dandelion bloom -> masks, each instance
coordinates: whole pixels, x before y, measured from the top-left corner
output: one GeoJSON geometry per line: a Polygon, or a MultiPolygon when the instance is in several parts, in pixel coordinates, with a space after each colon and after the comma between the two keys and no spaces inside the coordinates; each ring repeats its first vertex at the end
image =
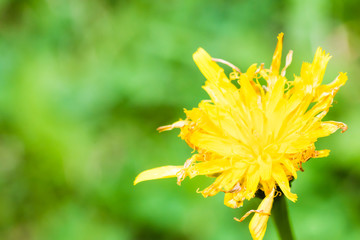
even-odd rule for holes
{"type": "Polygon", "coordinates": [[[280,190],[291,201],[296,202],[297,195],[291,192],[289,181],[297,178],[297,171],[302,170],[302,164],[310,159],[328,156],[330,150],[316,150],[314,144],[318,138],[327,136],[341,128],[343,132],[348,128],[344,123],[332,121],[322,121],[331,106],[334,97],[339,89],[347,80],[346,73],[341,73],[332,83],[325,85],[321,85],[325,70],[328,62],[331,57],[318,47],[312,63],[303,63],[299,77],[295,76],[293,81],[289,81],[285,76],[286,70],[292,60],[292,50],[287,56],[284,68],[280,71],[282,50],[283,32],[278,37],[278,41],[271,64],[269,69],[253,64],[243,73],[233,65],[223,60],[213,58],[201,48],[194,53],[193,58],[200,70],[207,80],[203,87],[212,100],[204,100],[199,103],[198,107],[191,110],[185,110],[186,119],[158,129],[162,131],[180,128],[180,136],[196,153],[181,166],[167,166],[151,169],[140,173],[135,180],[134,184],[148,180],[172,177],[177,177],[178,185],[187,176],[191,178],[200,175],[215,177],[215,181],[201,192],[204,197],[212,196],[221,191],[225,193],[224,205],[234,208],[242,207],[244,199],[251,200],[258,190],[263,192],[265,196],[258,208],[247,213],[244,217],[255,211],[249,226],[253,239],[263,239],[274,198],[280,190]],[[232,67],[234,71],[227,77],[222,68],[215,62],[222,62],[232,67]],[[238,80],[240,88],[236,87],[231,81],[238,80]],[[260,79],[266,80],[266,85],[261,85],[260,79]]]}

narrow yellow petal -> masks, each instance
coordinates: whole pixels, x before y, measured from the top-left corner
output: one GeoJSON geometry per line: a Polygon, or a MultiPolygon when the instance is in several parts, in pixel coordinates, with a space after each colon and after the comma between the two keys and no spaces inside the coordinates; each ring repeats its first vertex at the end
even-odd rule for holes
{"type": "Polygon", "coordinates": [[[340,72],[338,77],[332,82],[329,84],[325,86],[327,86],[331,89],[337,88],[342,86],[347,82],[348,78],[346,73],[340,72]]]}
{"type": "Polygon", "coordinates": [[[332,94],[334,97],[339,88],[345,84],[348,79],[346,73],[344,73],[340,72],[337,78],[332,82],[330,84],[324,85],[319,86],[316,90],[316,97],[315,101],[320,101],[318,100],[324,97],[324,96],[328,94],[332,94]]]}
{"type": "Polygon", "coordinates": [[[178,121],[170,125],[162,126],[157,128],[158,131],[160,132],[167,131],[171,130],[175,128],[181,128],[185,126],[187,122],[182,120],[178,121]]]}
{"type": "Polygon", "coordinates": [[[267,154],[267,155],[258,158],[259,168],[260,176],[263,181],[267,181],[270,180],[272,171],[272,161],[271,156],[267,154]]]}
{"type": "Polygon", "coordinates": [[[190,178],[194,177],[198,175],[208,175],[220,172],[222,172],[232,167],[230,159],[215,159],[213,160],[199,163],[195,164],[188,169],[190,170],[188,170],[190,178]]]}
{"type": "Polygon", "coordinates": [[[273,57],[271,67],[270,66],[271,75],[279,75],[280,66],[281,62],[282,50],[283,44],[283,40],[284,34],[282,33],[280,33],[277,38],[278,40],[278,41],[273,57]]]}
{"type": "Polygon", "coordinates": [[[272,91],[269,91],[268,100],[267,102],[267,106],[268,116],[270,111],[270,115],[272,113],[277,106],[281,98],[282,100],[284,93],[284,87],[286,82],[286,78],[279,76],[277,79],[276,84],[275,82],[272,91]]]}
{"type": "Polygon", "coordinates": [[[247,168],[242,168],[244,169],[234,169],[230,171],[229,172],[228,176],[226,180],[222,182],[222,187],[226,193],[227,192],[233,191],[234,187],[243,177],[244,173],[246,172],[247,168]]]}
{"type": "Polygon", "coordinates": [[[208,81],[213,82],[225,81],[230,83],[230,81],[225,74],[223,69],[214,61],[213,61],[211,57],[204,49],[200,48],[193,54],[193,58],[196,64],[202,73],[208,81]]]}
{"type": "Polygon", "coordinates": [[[274,197],[275,189],[273,189],[270,194],[263,199],[257,210],[255,214],[250,222],[249,227],[251,235],[254,240],[262,240],[264,236],[267,227],[267,223],[269,218],[273,203],[274,197]]]}
{"type": "Polygon", "coordinates": [[[297,177],[296,169],[295,168],[291,161],[292,160],[286,159],[288,158],[283,158],[281,161],[281,162],[286,170],[296,179],[297,177]]]}
{"type": "Polygon", "coordinates": [[[246,170],[246,169],[235,169],[233,170],[229,170],[225,171],[218,176],[214,182],[214,183],[202,191],[203,196],[205,197],[214,195],[223,189],[225,192],[229,192],[234,189],[235,184],[241,180],[246,170]]]}
{"type": "Polygon", "coordinates": [[[325,96],[318,102],[309,110],[303,115],[303,120],[305,123],[309,121],[309,120],[313,118],[318,114],[324,111],[328,111],[333,101],[333,96],[330,94],[329,94],[325,96]]]}
{"type": "Polygon", "coordinates": [[[258,94],[258,90],[254,84],[253,80],[255,72],[257,68],[256,64],[252,64],[249,68],[246,73],[240,75],[239,83],[241,87],[240,91],[244,96],[244,100],[246,100],[246,105],[249,106],[257,106],[258,104],[258,99],[259,95],[258,94]]]}
{"type": "Polygon", "coordinates": [[[183,169],[183,166],[162,166],[164,167],[160,167],[147,170],[140,173],[136,178],[134,182],[134,185],[138,184],[140,182],[157,179],[166,178],[177,177],[177,175],[176,174],[183,169]]]}
{"type": "Polygon", "coordinates": [[[345,132],[347,129],[347,125],[343,123],[334,121],[325,121],[327,122],[322,122],[318,125],[321,125],[316,129],[312,130],[311,132],[311,129],[309,134],[311,134],[314,138],[318,138],[327,136],[333,133],[339,129],[342,129],[342,132],[345,132]]]}
{"type": "Polygon", "coordinates": [[[202,189],[201,193],[203,196],[204,197],[213,196],[217,194],[221,189],[221,183],[224,178],[225,174],[223,173],[219,176],[218,176],[216,180],[210,185],[203,190],[202,189]]]}
{"type": "Polygon", "coordinates": [[[200,147],[208,151],[214,152],[222,156],[230,156],[228,157],[235,156],[248,157],[248,151],[245,145],[239,143],[236,139],[228,138],[221,136],[213,135],[205,133],[198,131],[196,131],[189,135],[187,140],[196,147],[200,147]]]}
{"type": "Polygon", "coordinates": [[[238,208],[242,206],[243,206],[243,201],[245,200],[244,193],[243,189],[239,189],[241,190],[235,192],[231,192],[225,193],[224,202],[225,205],[232,208],[238,208]]]}
{"type": "Polygon", "coordinates": [[[257,191],[260,179],[260,172],[258,166],[253,165],[251,166],[250,166],[246,175],[246,180],[245,184],[246,192],[246,199],[250,200],[250,199],[254,197],[256,191],[257,191]]]}
{"type": "Polygon", "coordinates": [[[240,203],[233,198],[233,193],[225,193],[224,201],[224,205],[225,205],[231,208],[238,208],[242,206],[242,202],[240,203]]]}
{"type": "Polygon", "coordinates": [[[281,189],[282,191],[288,199],[294,202],[297,200],[297,195],[290,192],[289,180],[288,179],[284,171],[281,166],[275,166],[273,172],[273,177],[278,185],[281,189]]]}
{"type": "Polygon", "coordinates": [[[314,58],[313,62],[311,65],[311,72],[309,72],[310,76],[308,75],[303,77],[310,78],[312,78],[308,80],[311,81],[313,86],[316,88],[317,87],[321,84],[326,68],[327,65],[331,57],[329,54],[327,54],[319,47],[316,52],[314,58]]]}
{"type": "Polygon", "coordinates": [[[286,72],[286,70],[289,66],[291,64],[292,60],[293,51],[291,50],[290,50],[286,57],[286,63],[284,67],[281,72],[281,76],[285,76],[286,72]]]}
{"type": "Polygon", "coordinates": [[[319,158],[326,157],[329,155],[330,151],[331,150],[318,150],[317,152],[316,150],[313,157],[315,158],[319,158]]]}

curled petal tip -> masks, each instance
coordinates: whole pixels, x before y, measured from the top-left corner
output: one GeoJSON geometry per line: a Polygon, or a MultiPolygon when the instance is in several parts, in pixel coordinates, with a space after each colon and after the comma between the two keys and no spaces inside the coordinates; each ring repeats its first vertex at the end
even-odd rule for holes
{"type": "Polygon", "coordinates": [[[235,217],[233,219],[238,222],[241,222],[245,219],[239,219],[235,217]]]}
{"type": "Polygon", "coordinates": [[[347,131],[348,127],[347,125],[343,123],[343,124],[340,128],[342,129],[341,133],[345,133],[343,132],[347,131]]]}
{"type": "Polygon", "coordinates": [[[279,33],[277,37],[279,39],[277,40],[282,40],[284,36],[284,33],[282,32],[280,33],[279,33]]]}

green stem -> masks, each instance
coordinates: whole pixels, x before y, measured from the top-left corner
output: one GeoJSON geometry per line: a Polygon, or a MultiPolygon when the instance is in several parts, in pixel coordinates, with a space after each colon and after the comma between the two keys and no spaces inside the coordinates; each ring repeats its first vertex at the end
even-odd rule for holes
{"type": "Polygon", "coordinates": [[[278,231],[281,240],[294,240],[293,234],[292,231],[290,224],[289,217],[287,209],[286,200],[284,196],[284,194],[282,194],[282,195],[275,198],[274,201],[273,207],[271,212],[272,214],[272,218],[274,221],[278,231]]]}

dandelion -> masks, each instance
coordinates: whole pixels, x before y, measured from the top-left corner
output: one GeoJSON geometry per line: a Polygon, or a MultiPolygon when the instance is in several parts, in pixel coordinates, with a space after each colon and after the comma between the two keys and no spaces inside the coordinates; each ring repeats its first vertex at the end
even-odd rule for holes
{"type": "Polygon", "coordinates": [[[325,157],[329,155],[329,150],[316,150],[314,143],[321,137],[326,137],[341,128],[343,133],[348,127],[343,123],[332,121],[322,121],[331,106],[334,97],[340,87],[344,85],[347,80],[346,73],[340,73],[334,81],[326,85],[321,84],[328,61],[331,57],[318,47],[312,63],[303,63],[301,69],[300,76],[294,76],[294,80],[290,81],[285,77],[286,71],[292,60],[292,50],[286,57],[286,64],[280,72],[280,67],[282,51],[283,33],[280,33],[270,68],[266,69],[262,63],[259,67],[255,63],[249,67],[246,72],[242,72],[235,66],[223,60],[213,58],[201,48],[194,53],[193,58],[200,70],[207,80],[203,87],[212,100],[204,100],[199,103],[198,107],[191,110],[185,110],[186,118],[169,125],[158,128],[159,132],[180,128],[180,137],[186,141],[188,145],[197,151],[181,166],[167,166],[151,169],[140,173],[136,178],[134,184],[148,180],[172,177],[176,177],[178,185],[187,177],[191,178],[201,175],[215,177],[215,181],[201,192],[204,197],[212,196],[220,192],[225,192],[224,205],[233,208],[238,208],[242,206],[245,199],[249,200],[255,197],[255,193],[263,191],[264,197],[257,210],[251,210],[240,220],[235,220],[241,221],[251,213],[255,213],[249,226],[253,239],[263,239],[274,200],[278,195],[283,194],[294,203],[297,199],[297,195],[291,192],[289,181],[297,178],[297,171],[303,171],[302,164],[313,158],[325,157]],[[217,62],[225,64],[232,67],[233,71],[228,78],[217,62]],[[236,87],[231,81],[238,81],[240,88],[236,87]],[[266,80],[266,85],[261,85],[262,80],[266,80]]]}

